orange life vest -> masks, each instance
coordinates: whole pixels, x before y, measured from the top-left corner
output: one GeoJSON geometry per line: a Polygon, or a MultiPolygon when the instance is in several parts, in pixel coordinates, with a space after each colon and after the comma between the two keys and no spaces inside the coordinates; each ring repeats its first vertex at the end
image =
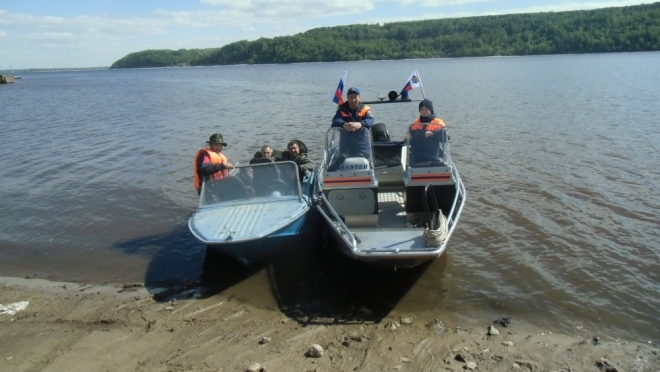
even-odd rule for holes
{"type": "MultiPolygon", "coordinates": [[[[199,173],[198,164],[198,160],[201,156],[208,155],[210,160],[211,164],[216,164],[220,163],[225,164],[227,163],[227,159],[223,154],[212,151],[209,148],[199,149],[193,161],[194,175],[194,185],[195,189],[199,190],[202,184],[202,180],[199,173]]],[[[217,172],[211,175],[210,179],[214,180],[223,178],[229,176],[229,171],[225,169],[217,172]]]]}
{"type": "MultiPolygon", "coordinates": [[[[359,110],[361,111],[356,112],[357,118],[351,118],[351,112],[349,111],[340,110],[341,116],[345,119],[354,119],[358,121],[362,120],[367,113],[370,109],[367,105],[359,104],[363,107],[359,110]]],[[[348,108],[348,104],[346,107],[348,108]]]]}
{"type": "Polygon", "coordinates": [[[418,117],[413,123],[410,128],[410,130],[420,130],[435,131],[443,129],[445,126],[445,124],[441,119],[437,118],[432,119],[430,123],[422,123],[420,119],[418,117]]]}

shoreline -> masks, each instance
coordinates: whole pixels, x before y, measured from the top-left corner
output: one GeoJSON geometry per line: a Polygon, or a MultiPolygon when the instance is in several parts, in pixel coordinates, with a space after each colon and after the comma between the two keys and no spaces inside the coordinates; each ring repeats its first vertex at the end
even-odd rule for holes
{"type": "Polygon", "coordinates": [[[453,317],[437,315],[429,321],[417,315],[401,314],[394,311],[379,322],[364,321],[341,323],[330,319],[324,324],[300,321],[286,315],[276,307],[250,305],[236,297],[222,292],[208,296],[199,288],[192,287],[161,301],[140,284],[82,284],[33,279],[0,277],[0,305],[28,301],[30,305],[12,315],[0,314],[0,370],[22,371],[47,369],[58,371],[81,370],[166,371],[244,371],[248,369],[270,371],[288,370],[305,371],[391,370],[408,371],[458,371],[474,369],[484,371],[660,371],[660,347],[634,341],[602,340],[581,335],[549,332],[515,318],[510,326],[457,320],[453,317]],[[307,354],[314,343],[323,347],[323,355],[317,358],[307,354]],[[491,325],[495,328],[499,334],[488,335],[491,325]]]}

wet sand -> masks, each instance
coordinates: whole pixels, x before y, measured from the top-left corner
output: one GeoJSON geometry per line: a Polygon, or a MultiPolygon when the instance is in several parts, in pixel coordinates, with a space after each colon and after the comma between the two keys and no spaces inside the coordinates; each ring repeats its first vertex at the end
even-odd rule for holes
{"type": "Polygon", "coordinates": [[[657,346],[626,340],[595,339],[583,334],[564,334],[540,329],[515,319],[510,324],[467,322],[441,317],[424,319],[394,311],[379,321],[369,321],[369,309],[356,309],[357,314],[364,313],[364,320],[343,321],[341,317],[300,321],[271,306],[255,306],[225,292],[208,294],[194,284],[175,292],[150,293],[140,284],[86,284],[55,282],[34,278],[0,278],[0,304],[6,305],[28,300],[29,305],[15,314],[0,314],[0,371],[244,371],[249,370],[284,371],[458,371],[474,369],[480,371],[660,371],[660,350],[657,346]],[[323,354],[317,358],[307,352],[315,343],[323,348],[323,354]],[[489,326],[494,326],[499,334],[489,335],[489,326]]]}

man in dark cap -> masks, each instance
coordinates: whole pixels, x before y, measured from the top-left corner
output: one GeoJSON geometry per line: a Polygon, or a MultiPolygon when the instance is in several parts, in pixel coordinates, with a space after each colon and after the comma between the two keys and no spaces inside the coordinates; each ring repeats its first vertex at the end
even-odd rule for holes
{"type": "Polygon", "coordinates": [[[411,158],[408,163],[414,166],[423,163],[431,165],[437,164],[442,153],[441,154],[442,147],[446,134],[445,123],[434,114],[432,101],[425,99],[420,102],[419,107],[420,117],[413,122],[406,137],[409,141],[411,158]]]}
{"type": "Polygon", "coordinates": [[[221,153],[223,148],[228,144],[223,140],[223,135],[219,133],[212,134],[208,141],[209,147],[201,149],[196,154],[193,165],[194,167],[194,185],[199,194],[201,191],[201,186],[204,179],[210,179],[212,180],[221,179],[229,176],[228,169],[234,169],[233,165],[228,163],[226,157],[221,153]]]}
{"type": "Polygon", "coordinates": [[[349,157],[359,156],[361,157],[370,158],[371,154],[371,150],[368,139],[368,133],[361,128],[370,129],[375,122],[369,107],[361,103],[360,94],[360,89],[356,87],[350,87],[347,92],[347,101],[338,106],[336,113],[332,120],[332,127],[342,127],[345,131],[340,138],[340,147],[343,147],[342,153],[349,157]]]}

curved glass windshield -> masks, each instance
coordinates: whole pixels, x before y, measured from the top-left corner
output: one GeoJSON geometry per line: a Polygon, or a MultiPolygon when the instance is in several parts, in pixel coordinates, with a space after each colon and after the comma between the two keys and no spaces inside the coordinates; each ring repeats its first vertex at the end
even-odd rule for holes
{"type": "Polygon", "coordinates": [[[342,128],[337,127],[327,130],[325,144],[326,148],[326,170],[330,172],[346,170],[367,170],[373,168],[372,155],[372,142],[370,132],[367,128],[362,128],[354,132],[349,132],[342,128]]]}
{"type": "Polygon", "coordinates": [[[407,157],[407,165],[411,167],[435,167],[448,165],[450,160],[449,155],[448,136],[446,128],[444,126],[432,123],[420,123],[410,125],[406,135],[406,142],[408,150],[407,157]]]}
{"type": "Polygon", "coordinates": [[[237,167],[230,176],[216,180],[205,179],[203,183],[200,201],[200,207],[229,202],[235,203],[248,202],[258,199],[263,202],[270,200],[281,200],[281,198],[291,197],[298,198],[301,194],[297,165],[290,161],[255,164],[237,167]]]}

